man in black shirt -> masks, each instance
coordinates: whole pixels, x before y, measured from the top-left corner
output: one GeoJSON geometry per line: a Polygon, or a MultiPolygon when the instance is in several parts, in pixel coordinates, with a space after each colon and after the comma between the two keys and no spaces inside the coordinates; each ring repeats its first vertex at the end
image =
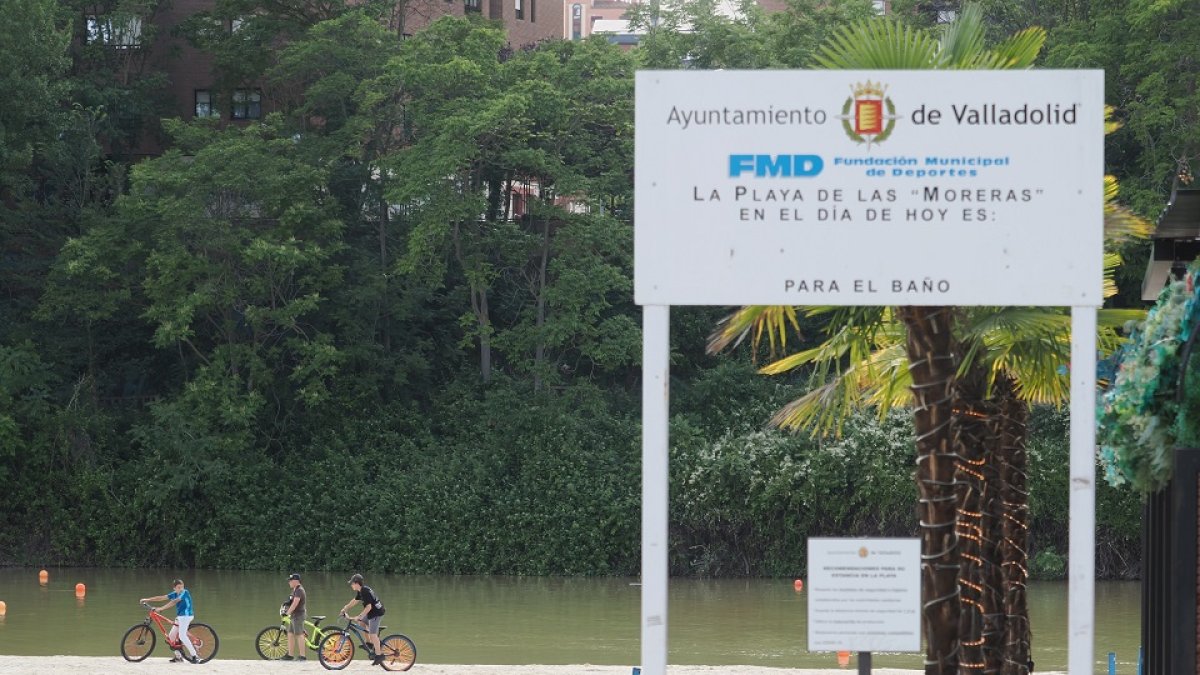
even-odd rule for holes
{"type": "Polygon", "coordinates": [[[379,627],[385,611],[383,604],[375,593],[370,587],[365,585],[362,575],[356,573],[349,581],[350,586],[356,592],[354,598],[344,606],[341,612],[341,616],[348,616],[347,612],[357,602],[362,602],[363,610],[354,619],[366,627],[370,644],[373,649],[374,657],[372,663],[378,666],[383,660],[379,636],[379,627]]]}

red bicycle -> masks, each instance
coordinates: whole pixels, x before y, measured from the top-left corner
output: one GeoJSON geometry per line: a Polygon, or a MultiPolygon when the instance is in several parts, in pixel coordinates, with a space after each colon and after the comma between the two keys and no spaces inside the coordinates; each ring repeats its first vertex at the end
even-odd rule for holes
{"type": "MultiPolygon", "coordinates": [[[[157,637],[151,623],[156,625],[171,650],[186,650],[178,639],[172,641],[169,636],[170,629],[177,624],[161,614],[146,602],[141,605],[149,610],[147,617],[142,623],[133,626],[127,630],[122,640],[121,649],[122,656],[129,662],[139,662],[147,658],[156,646],[157,637]]],[[[192,623],[189,627],[187,633],[201,663],[208,662],[216,655],[219,645],[218,636],[212,627],[203,623],[192,623]]]]}

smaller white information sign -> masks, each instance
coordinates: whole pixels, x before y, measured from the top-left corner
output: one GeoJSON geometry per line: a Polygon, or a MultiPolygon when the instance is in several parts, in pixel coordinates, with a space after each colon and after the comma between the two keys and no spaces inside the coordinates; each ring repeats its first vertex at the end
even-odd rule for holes
{"type": "Polygon", "coordinates": [[[808,651],[894,652],[921,652],[920,605],[920,540],[891,538],[869,539],[839,538],[809,538],[808,543],[808,651]]]}

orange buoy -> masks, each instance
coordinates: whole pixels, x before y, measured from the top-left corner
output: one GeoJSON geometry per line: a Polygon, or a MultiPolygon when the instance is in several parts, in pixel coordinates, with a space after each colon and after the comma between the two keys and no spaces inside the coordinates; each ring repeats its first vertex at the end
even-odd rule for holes
{"type": "Polygon", "coordinates": [[[4,601],[0,601],[0,617],[4,616],[6,615],[7,607],[5,602],[4,601]]]}
{"type": "Polygon", "coordinates": [[[48,571],[44,569],[40,570],[38,575],[39,581],[41,585],[45,585],[48,583],[49,575],[48,571]]]}
{"type": "Polygon", "coordinates": [[[794,588],[796,592],[802,592],[804,587],[803,580],[797,578],[794,582],[794,588]]]}
{"type": "Polygon", "coordinates": [[[75,593],[76,597],[84,597],[86,594],[86,588],[85,584],[81,583],[77,583],[75,587],[75,593]]]}
{"type": "Polygon", "coordinates": [[[850,651],[837,651],[837,660],[839,667],[845,667],[849,665],[850,657],[850,651]]]}

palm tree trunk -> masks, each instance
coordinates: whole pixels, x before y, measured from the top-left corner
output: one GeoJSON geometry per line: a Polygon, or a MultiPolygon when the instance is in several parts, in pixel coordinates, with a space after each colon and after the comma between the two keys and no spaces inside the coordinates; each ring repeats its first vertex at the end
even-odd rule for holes
{"type": "Polygon", "coordinates": [[[997,383],[997,397],[1000,410],[995,436],[1001,443],[998,466],[1001,478],[999,501],[997,511],[1000,516],[997,535],[1003,598],[1004,625],[1002,675],[1025,675],[1029,673],[1031,638],[1026,591],[1027,571],[1027,550],[1029,518],[1027,483],[1027,427],[1028,405],[1017,398],[1014,383],[1007,377],[997,383]]]}
{"type": "Polygon", "coordinates": [[[900,307],[897,314],[907,328],[906,344],[912,379],[917,458],[916,479],[919,497],[918,511],[922,544],[922,614],[927,645],[925,671],[927,675],[953,675],[958,670],[958,649],[957,632],[959,612],[957,577],[959,565],[956,530],[955,464],[951,424],[952,414],[952,390],[957,364],[955,342],[952,332],[953,315],[947,307],[900,307]]]}
{"type": "Polygon", "coordinates": [[[958,486],[957,525],[961,563],[958,579],[960,594],[960,612],[958,630],[960,643],[959,672],[965,674],[994,673],[1000,670],[1002,648],[1001,577],[994,533],[998,521],[994,514],[997,502],[999,477],[996,466],[998,439],[993,434],[999,411],[994,402],[987,399],[988,373],[973,367],[968,373],[960,373],[955,390],[954,423],[954,445],[957,454],[956,481],[958,486]]]}

